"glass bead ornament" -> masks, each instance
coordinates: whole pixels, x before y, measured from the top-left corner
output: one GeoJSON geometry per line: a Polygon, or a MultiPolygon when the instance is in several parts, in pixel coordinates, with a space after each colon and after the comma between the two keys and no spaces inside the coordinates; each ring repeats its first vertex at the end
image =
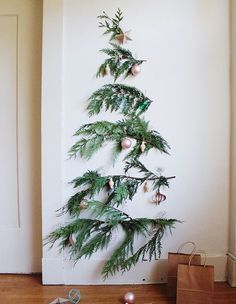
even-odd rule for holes
{"type": "Polygon", "coordinates": [[[127,304],[131,304],[135,303],[135,297],[134,293],[130,292],[128,292],[124,295],[123,300],[124,298],[124,303],[127,304]]]}
{"type": "Polygon", "coordinates": [[[149,106],[150,102],[151,101],[146,100],[142,100],[144,101],[140,102],[140,105],[139,103],[138,108],[142,111],[146,111],[149,106]]]}
{"type": "Polygon", "coordinates": [[[158,190],[155,195],[155,199],[154,202],[159,205],[160,203],[166,200],[166,196],[159,191],[161,190],[158,190]]]}
{"type": "Polygon", "coordinates": [[[132,143],[130,139],[128,138],[124,138],[123,140],[122,138],[121,145],[122,149],[127,149],[131,147],[132,143]]]}
{"type": "Polygon", "coordinates": [[[140,65],[136,64],[134,64],[131,69],[131,74],[134,76],[138,75],[141,71],[141,69],[140,65]]]}

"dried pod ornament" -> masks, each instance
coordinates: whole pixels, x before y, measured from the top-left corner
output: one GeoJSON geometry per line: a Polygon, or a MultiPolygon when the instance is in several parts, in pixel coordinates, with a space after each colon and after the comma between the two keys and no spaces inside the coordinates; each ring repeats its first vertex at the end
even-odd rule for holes
{"type": "Polygon", "coordinates": [[[142,153],[145,151],[146,147],[146,142],[144,141],[143,140],[140,146],[140,149],[142,153]]]}
{"type": "Polygon", "coordinates": [[[156,191],[154,202],[158,205],[162,202],[166,200],[166,196],[160,192],[159,188],[157,192],[156,191]]]}
{"type": "Polygon", "coordinates": [[[82,210],[87,208],[88,207],[88,203],[85,201],[81,201],[79,205],[79,208],[82,210]]]}
{"type": "Polygon", "coordinates": [[[74,234],[71,234],[69,237],[68,241],[69,245],[73,246],[76,242],[76,236],[75,238],[74,234]]]}
{"type": "Polygon", "coordinates": [[[110,178],[108,183],[111,190],[112,189],[114,188],[114,182],[112,178],[110,178]]]}
{"type": "Polygon", "coordinates": [[[149,189],[147,181],[144,183],[143,190],[145,193],[149,191],[149,189]]]}

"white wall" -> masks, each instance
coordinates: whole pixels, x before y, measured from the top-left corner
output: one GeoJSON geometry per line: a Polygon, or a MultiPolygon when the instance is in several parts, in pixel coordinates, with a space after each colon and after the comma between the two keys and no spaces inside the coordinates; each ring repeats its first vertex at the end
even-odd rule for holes
{"type": "MultiPolygon", "coordinates": [[[[124,30],[131,29],[132,42],[127,45],[139,58],[147,59],[147,63],[143,64],[142,71],[138,77],[124,81],[144,91],[154,102],[145,116],[150,121],[153,128],[159,131],[171,146],[171,156],[160,155],[156,152],[151,152],[148,157],[143,158],[144,163],[154,170],[158,167],[163,168],[166,175],[177,175],[167,192],[167,201],[159,206],[150,205],[151,192],[146,195],[141,191],[126,208],[132,216],[155,216],[164,212],[167,217],[176,218],[185,222],[177,225],[172,235],[164,236],[162,258],[166,259],[168,251],[175,251],[179,244],[188,240],[195,241],[199,248],[205,250],[210,257],[218,257],[224,259],[228,249],[229,175],[229,68],[228,5],[226,0],[165,0],[129,1],[119,0],[107,1],[65,0],[64,4],[63,37],[63,119],[62,145],[63,195],[61,205],[65,204],[67,199],[73,192],[68,182],[77,176],[81,175],[88,169],[102,168],[103,173],[121,172],[121,162],[112,169],[109,146],[103,149],[88,162],[80,159],[67,160],[67,152],[75,139],[71,135],[84,123],[99,119],[115,119],[109,112],[90,119],[85,110],[87,99],[93,91],[112,80],[108,78],[102,79],[95,79],[97,68],[104,58],[98,51],[107,45],[107,38],[102,36],[95,17],[104,10],[112,15],[119,6],[125,14],[124,30]]],[[[65,263],[64,282],[75,283],[99,283],[100,279],[95,270],[100,269],[100,262],[106,259],[107,253],[95,254],[94,259],[81,263],[74,269],[71,263],[65,263]]],[[[146,266],[138,266],[138,271],[115,277],[110,282],[140,282],[145,275],[146,281],[163,280],[163,269],[156,264],[161,276],[152,277],[153,268],[146,266]]],[[[46,225],[49,231],[55,225],[51,222],[46,225]]],[[[55,209],[52,204],[49,208],[52,216],[55,209]]]]}

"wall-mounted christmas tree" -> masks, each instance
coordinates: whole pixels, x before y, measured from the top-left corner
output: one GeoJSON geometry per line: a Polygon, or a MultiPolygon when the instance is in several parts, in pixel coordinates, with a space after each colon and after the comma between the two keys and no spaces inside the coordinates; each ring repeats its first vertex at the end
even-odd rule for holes
{"type": "MultiPolygon", "coordinates": [[[[59,227],[48,235],[46,243],[54,244],[57,240],[61,249],[67,248],[69,253],[73,259],[90,258],[94,252],[106,248],[109,244],[115,230],[119,227],[123,229],[125,236],[122,242],[118,244],[105,264],[101,274],[106,278],[109,274],[113,275],[118,271],[127,271],[140,260],[150,260],[160,258],[161,250],[161,240],[166,230],[171,230],[178,220],[174,219],[158,218],[134,218],[121,210],[122,204],[133,200],[138,188],[142,187],[145,192],[154,191],[154,202],[157,206],[167,198],[160,190],[164,187],[169,187],[169,182],[174,176],[166,177],[151,171],[139,161],[139,157],[148,153],[150,149],[156,149],[158,153],[168,153],[169,146],[156,130],[150,130],[148,121],[142,116],[148,109],[152,101],[136,88],[127,85],[115,83],[119,77],[134,77],[139,74],[143,60],[139,60],[134,57],[131,51],[121,46],[130,39],[129,34],[121,29],[120,24],[123,18],[122,12],[118,9],[113,19],[104,12],[99,17],[99,27],[106,29],[104,33],[110,35],[109,47],[101,50],[108,57],[98,69],[97,77],[103,77],[109,75],[114,78],[114,83],[105,85],[91,95],[87,109],[90,116],[98,114],[101,110],[110,111],[117,111],[123,115],[124,119],[114,122],[104,120],[82,125],[75,134],[78,138],[77,142],[72,146],[69,152],[70,157],[79,156],[89,160],[107,141],[114,143],[114,162],[119,153],[123,150],[128,150],[124,159],[124,175],[110,175],[104,176],[96,170],[89,170],[79,177],[75,178],[72,182],[76,192],[62,209],[62,214],[68,213],[71,219],[69,223],[59,227]],[[127,173],[131,168],[136,170],[138,176],[131,176],[127,173]],[[138,249],[136,244],[137,237],[143,241],[143,245],[138,249]],[[101,192],[105,192],[105,197],[103,201],[96,199],[101,192]]],[[[131,207],[135,208],[135,202],[131,207]]]]}

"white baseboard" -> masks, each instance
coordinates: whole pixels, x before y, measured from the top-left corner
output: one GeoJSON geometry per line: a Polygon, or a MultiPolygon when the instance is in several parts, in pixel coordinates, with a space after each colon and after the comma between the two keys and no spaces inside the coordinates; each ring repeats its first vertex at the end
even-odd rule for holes
{"type": "MultiPolygon", "coordinates": [[[[109,277],[105,282],[100,274],[105,261],[100,259],[100,260],[93,259],[87,260],[81,260],[74,266],[74,261],[60,259],[44,258],[43,261],[43,284],[48,285],[56,285],[60,284],[71,285],[92,285],[115,284],[144,284],[167,283],[167,259],[162,259],[150,262],[140,262],[128,272],[109,277]]],[[[226,281],[227,265],[227,255],[212,255],[207,257],[207,265],[214,265],[215,281],[226,281]]]]}

